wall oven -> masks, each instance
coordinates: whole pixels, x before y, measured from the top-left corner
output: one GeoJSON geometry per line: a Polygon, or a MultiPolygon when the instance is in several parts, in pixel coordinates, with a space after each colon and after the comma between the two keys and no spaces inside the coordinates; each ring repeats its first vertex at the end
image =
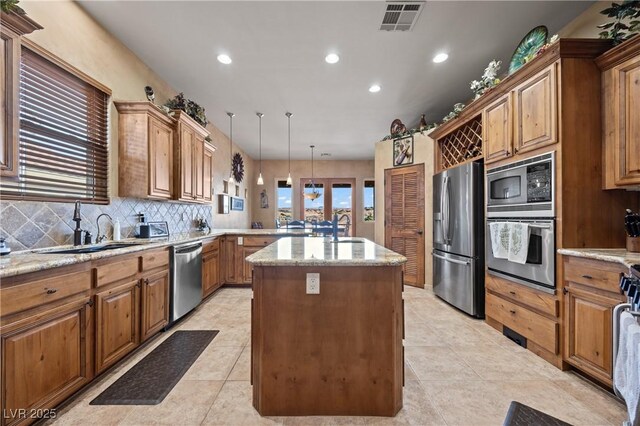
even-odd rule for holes
{"type": "Polygon", "coordinates": [[[527,286],[550,293],[555,293],[555,220],[551,218],[542,219],[520,218],[496,218],[487,220],[486,236],[491,235],[489,227],[491,222],[520,222],[529,224],[530,235],[526,264],[515,263],[505,259],[494,257],[490,237],[486,237],[486,253],[487,265],[489,274],[501,277],[527,286]]]}
{"type": "Polygon", "coordinates": [[[488,170],[486,174],[487,217],[555,217],[554,201],[555,173],[554,168],[555,154],[552,152],[488,170]]]}

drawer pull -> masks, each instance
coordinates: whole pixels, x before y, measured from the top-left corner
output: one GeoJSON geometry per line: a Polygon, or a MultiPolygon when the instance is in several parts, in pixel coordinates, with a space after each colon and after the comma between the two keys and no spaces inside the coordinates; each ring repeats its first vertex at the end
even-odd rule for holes
{"type": "Polygon", "coordinates": [[[587,279],[592,279],[594,278],[590,275],[585,275],[587,274],[581,276],[584,278],[587,279]]]}
{"type": "Polygon", "coordinates": [[[510,294],[515,295],[516,295],[516,292],[514,291],[509,291],[510,294]]]}
{"type": "Polygon", "coordinates": [[[45,292],[48,294],[53,294],[57,292],[57,289],[53,288],[55,289],[49,289],[45,292]]]}
{"type": "Polygon", "coordinates": [[[510,310],[511,315],[512,314],[516,314],[516,311],[514,310],[510,310]]]}

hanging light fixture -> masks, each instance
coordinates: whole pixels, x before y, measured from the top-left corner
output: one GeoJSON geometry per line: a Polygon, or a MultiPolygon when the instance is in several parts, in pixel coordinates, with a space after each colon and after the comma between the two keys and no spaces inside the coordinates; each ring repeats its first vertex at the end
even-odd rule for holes
{"type": "Polygon", "coordinates": [[[257,185],[264,185],[263,177],[262,176],[261,171],[262,161],[261,156],[262,134],[262,124],[261,126],[263,114],[259,112],[255,114],[259,117],[259,165],[260,163],[259,170],[259,175],[257,181],[257,185]]]}
{"type": "Polygon", "coordinates": [[[230,164],[229,162],[230,168],[230,173],[228,182],[231,184],[235,182],[234,180],[233,173],[233,163],[232,159],[233,155],[233,143],[232,126],[233,118],[235,114],[231,112],[227,112],[228,117],[229,115],[230,121],[230,164]]]}
{"type": "Polygon", "coordinates": [[[286,182],[287,185],[290,186],[292,185],[291,168],[291,121],[290,121],[292,114],[293,113],[287,112],[284,114],[287,116],[288,120],[288,172],[288,176],[286,182]]]}
{"type": "Polygon", "coordinates": [[[311,178],[303,188],[303,196],[311,200],[315,200],[321,196],[319,190],[317,189],[313,180],[314,174],[314,170],[313,166],[314,162],[314,154],[313,156],[315,145],[310,145],[311,151],[311,178]],[[305,192],[305,189],[307,186],[311,188],[311,192],[305,192]]]}

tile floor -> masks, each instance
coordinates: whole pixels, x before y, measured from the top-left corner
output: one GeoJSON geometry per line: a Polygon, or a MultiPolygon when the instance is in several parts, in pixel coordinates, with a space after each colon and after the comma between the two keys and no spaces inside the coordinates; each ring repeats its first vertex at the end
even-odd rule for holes
{"type": "Polygon", "coordinates": [[[468,317],[436,298],[430,290],[405,288],[406,338],[405,342],[406,380],[404,391],[404,409],[394,418],[350,417],[299,417],[261,418],[252,408],[250,378],[250,306],[251,290],[223,288],[174,329],[219,329],[219,334],[162,403],[156,406],[89,406],[90,401],[168,336],[171,332],[166,333],[85,390],[59,412],[55,425],[117,424],[122,425],[165,424],[171,425],[292,424],[318,425],[355,424],[468,425],[501,425],[511,400],[517,400],[575,425],[620,425],[625,418],[625,407],[608,394],[572,373],[562,372],[531,353],[512,343],[483,322],[468,317]]]}

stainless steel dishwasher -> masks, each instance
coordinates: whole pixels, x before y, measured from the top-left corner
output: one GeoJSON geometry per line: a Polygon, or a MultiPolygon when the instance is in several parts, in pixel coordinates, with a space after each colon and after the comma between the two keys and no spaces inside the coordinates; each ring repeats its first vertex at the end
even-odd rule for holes
{"type": "Polygon", "coordinates": [[[196,307],[202,301],[202,242],[196,242],[172,246],[170,251],[171,257],[171,292],[170,315],[170,325],[185,315],[196,307]]]}

